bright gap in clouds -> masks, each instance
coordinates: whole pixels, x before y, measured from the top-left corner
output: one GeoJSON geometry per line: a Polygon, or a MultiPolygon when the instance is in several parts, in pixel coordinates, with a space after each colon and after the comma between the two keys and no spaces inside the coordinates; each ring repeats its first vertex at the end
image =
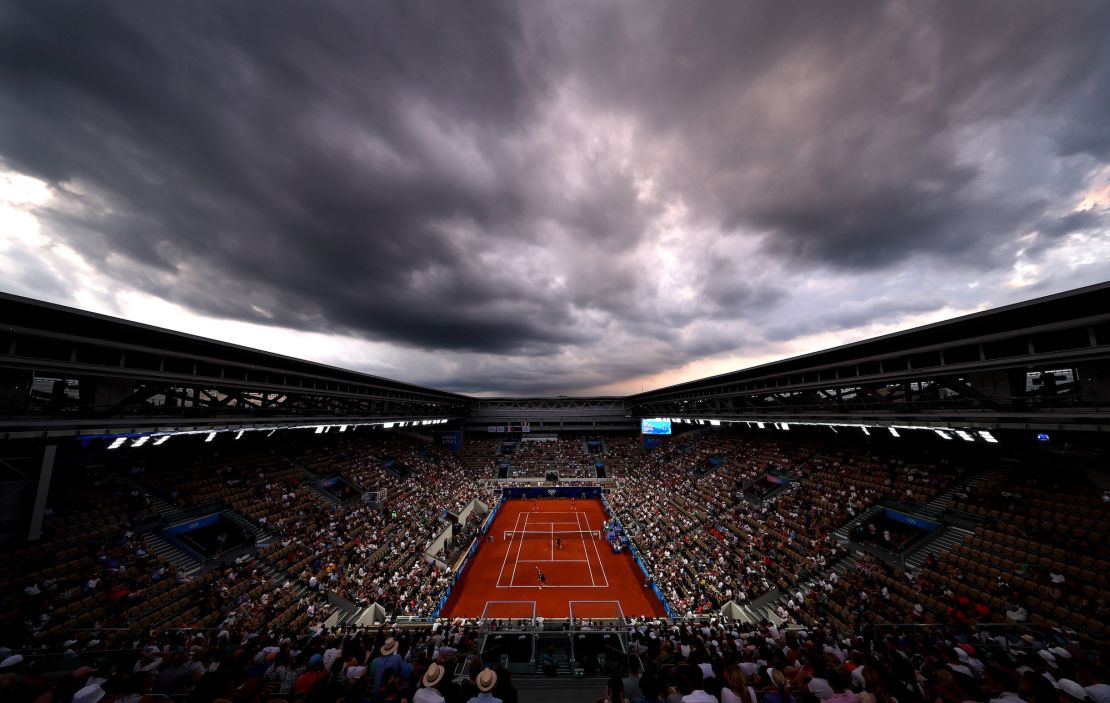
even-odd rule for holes
{"type": "MultiPolygon", "coordinates": [[[[338,334],[329,334],[208,316],[142,291],[129,281],[111,278],[55,233],[51,212],[71,208],[70,193],[52,190],[46,182],[7,170],[0,174],[0,269],[8,292],[235,344],[405,381],[482,395],[520,394],[511,385],[498,386],[497,376],[516,377],[529,384],[548,367],[565,374],[565,385],[545,394],[628,394],[732,371],[951,318],[1031,297],[1006,286],[1036,286],[1040,270],[1070,273],[1054,291],[1095,282],[1106,272],[1110,254],[1110,238],[1102,231],[1069,234],[1048,249],[1016,252],[1011,267],[962,286],[972,292],[993,281],[993,295],[972,295],[981,301],[962,306],[942,305],[929,310],[883,316],[881,308],[869,319],[843,328],[805,333],[804,321],[843,304],[837,300],[868,300],[859,290],[872,287],[866,276],[831,276],[798,284],[767,316],[789,326],[796,320],[798,332],[783,338],[762,339],[757,335],[740,352],[728,351],[690,360],[672,359],[656,371],[625,378],[580,374],[586,382],[574,386],[574,369],[588,369],[592,361],[604,365],[606,357],[566,347],[558,355],[537,359],[527,368],[517,359],[503,355],[436,352],[338,334]],[[480,386],[469,381],[472,376],[483,379],[480,386]]],[[[690,259],[681,207],[669,207],[658,223],[657,233],[646,241],[662,295],[674,295],[679,306],[668,310],[669,315],[698,302],[679,287],[698,259],[690,259]]],[[[1102,189],[1093,188],[1081,203],[1084,209],[1107,208],[1102,189]]],[[[710,236],[701,240],[709,250],[720,245],[710,236]]],[[[140,265],[133,266],[135,276],[149,275],[140,265]]],[[[635,346],[638,340],[629,337],[622,345],[635,346]]]]}

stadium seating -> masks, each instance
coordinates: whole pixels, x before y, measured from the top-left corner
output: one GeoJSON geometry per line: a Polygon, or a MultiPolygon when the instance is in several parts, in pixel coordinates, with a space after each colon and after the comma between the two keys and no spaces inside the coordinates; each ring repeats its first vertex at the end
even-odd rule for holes
{"type": "MultiPolygon", "coordinates": [[[[943,628],[966,639],[981,634],[985,623],[1008,623],[1038,641],[1074,649],[1110,641],[1110,549],[1106,537],[1107,503],[1082,474],[1009,467],[969,490],[962,487],[969,468],[957,460],[874,448],[863,452],[842,443],[804,437],[785,443],[770,437],[705,431],[673,438],[659,447],[644,451],[633,436],[605,437],[606,498],[615,519],[624,526],[654,582],[681,620],[674,630],[642,623],[632,638],[645,648],[650,676],[683,687],[691,665],[704,664],[717,673],[717,696],[730,668],[777,658],[761,649],[784,633],[769,622],[747,625],[753,635],[718,615],[725,603],[751,604],[783,593],[780,615],[809,631],[817,644],[840,648],[844,639],[890,623],[943,628]],[[974,531],[954,548],[931,555],[918,570],[902,570],[894,560],[847,554],[842,530],[883,500],[923,506],[942,494],[955,496],[947,508],[974,524],[974,531]],[[758,495],[744,490],[760,480],[758,495]]],[[[119,452],[52,493],[43,541],[8,551],[0,569],[2,646],[25,653],[70,651],[79,662],[153,646],[168,668],[174,648],[190,641],[205,650],[234,642],[250,657],[269,646],[323,654],[333,640],[306,634],[341,613],[336,602],[379,607],[388,615],[427,618],[435,614],[461,556],[479,534],[472,520],[434,554],[429,546],[446,523],[475,500],[491,507],[498,497],[499,440],[476,440],[457,455],[415,436],[379,432],[296,436],[161,453],[153,448],[119,452]],[[259,545],[203,565],[191,576],[154,552],[146,526],[214,504],[257,528],[259,545]],[[375,499],[340,501],[315,484],[337,476],[375,499]]],[[[565,477],[591,476],[596,460],[581,435],[522,444],[511,458],[519,476],[541,476],[553,466],[565,477]]],[[[473,650],[475,634],[466,627],[441,623],[441,629],[391,633],[420,651],[412,660],[419,666],[454,658],[437,654],[444,641],[463,652],[473,650]]],[[[376,656],[386,632],[346,636],[339,674],[376,656]]],[[[801,680],[787,682],[799,697],[811,697],[801,680]]],[[[309,670],[308,657],[296,655],[294,670],[309,670]]],[[[268,692],[286,694],[271,676],[268,692]]],[[[1092,682],[1100,677],[1097,667],[1084,670],[1092,682]]],[[[815,672],[830,665],[809,661],[815,672]]]]}

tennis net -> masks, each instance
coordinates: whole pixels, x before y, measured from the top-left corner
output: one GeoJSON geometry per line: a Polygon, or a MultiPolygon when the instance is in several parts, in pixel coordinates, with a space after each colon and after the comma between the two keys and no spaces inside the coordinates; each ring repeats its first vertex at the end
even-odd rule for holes
{"type": "Polygon", "coordinates": [[[554,539],[600,539],[603,533],[598,530],[583,530],[557,529],[555,530],[512,530],[503,532],[503,536],[506,541],[510,541],[518,539],[545,539],[549,540],[554,539]]]}

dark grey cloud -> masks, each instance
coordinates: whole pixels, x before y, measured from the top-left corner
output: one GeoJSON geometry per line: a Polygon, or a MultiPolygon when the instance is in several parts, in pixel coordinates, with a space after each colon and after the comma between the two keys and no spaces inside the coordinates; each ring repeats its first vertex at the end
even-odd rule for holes
{"type": "Polygon", "coordinates": [[[987,251],[1044,211],[1035,194],[994,191],[979,181],[982,166],[961,153],[974,131],[1004,119],[1040,119],[1051,123],[1036,133],[1054,138],[1058,154],[1085,153],[1105,162],[1106,109],[1110,95],[1104,76],[1110,71],[1110,5],[1094,2],[1076,3],[1066,12],[1044,4],[1000,2],[960,3],[864,2],[846,9],[835,5],[807,5],[804,13],[791,3],[751,3],[725,10],[700,3],[674,3],[646,16],[638,3],[612,7],[609,21],[580,23],[576,56],[596,99],[615,106],[634,105],[649,126],[647,134],[673,136],[682,142],[681,167],[672,171],[674,182],[723,233],[744,229],[762,232],[767,249],[778,256],[856,269],[885,268],[922,252],[948,257],[987,251]]]}
{"type": "MultiPolygon", "coordinates": [[[[60,3],[19,0],[0,6],[0,164],[51,183],[59,197],[38,215],[107,278],[211,316],[362,338],[467,358],[457,380],[445,371],[434,379],[452,388],[539,392],[586,388],[769,342],[924,313],[975,299],[953,287],[898,299],[899,290],[853,290],[840,300],[798,298],[806,280],[848,274],[894,279],[908,267],[935,266],[983,277],[1010,267],[1020,238],[1037,231],[1028,255],[1042,255],[1069,233],[1106,227],[1102,214],[1069,212],[1094,171],[1110,159],[1106,107],[1110,102],[1110,4],[1090,0],[1059,7],[1033,1],[808,3],[639,3],[314,3],[60,3]]],[[[27,266],[25,277],[56,293],[60,283],[43,267],[27,266]]]]}

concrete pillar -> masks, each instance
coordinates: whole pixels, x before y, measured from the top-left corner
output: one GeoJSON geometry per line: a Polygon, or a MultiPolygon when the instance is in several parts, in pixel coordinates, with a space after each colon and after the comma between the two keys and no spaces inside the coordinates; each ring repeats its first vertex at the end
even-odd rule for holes
{"type": "Polygon", "coordinates": [[[36,541],[41,537],[43,520],[46,503],[50,488],[56,451],[56,445],[50,444],[45,446],[37,484],[35,500],[32,509],[28,538],[29,541],[36,541]]]}

